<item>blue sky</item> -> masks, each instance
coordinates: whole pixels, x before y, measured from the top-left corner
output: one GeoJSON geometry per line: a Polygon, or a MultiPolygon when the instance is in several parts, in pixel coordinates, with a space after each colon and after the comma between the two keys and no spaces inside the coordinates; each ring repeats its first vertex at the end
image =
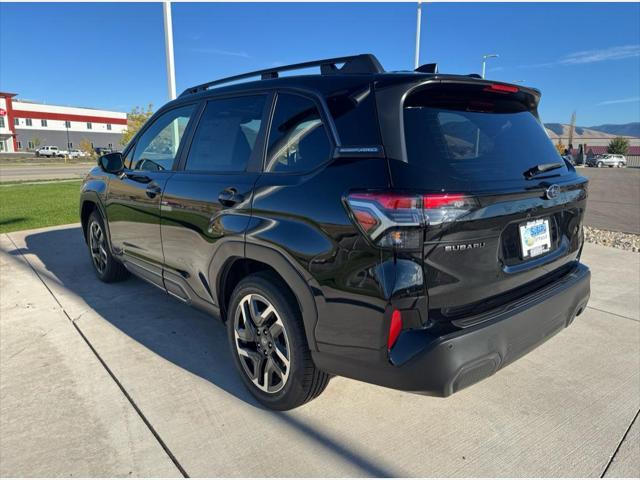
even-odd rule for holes
{"type": "MultiPolygon", "coordinates": [[[[454,73],[480,72],[483,53],[498,53],[501,57],[489,61],[487,77],[504,81],[519,81],[542,90],[543,98],[540,111],[544,121],[568,123],[572,111],[577,110],[577,123],[582,126],[640,121],[640,4],[504,4],[425,4],[423,8],[421,62],[439,62],[440,71],[454,73]]],[[[167,101],[162,10],[160,3],[126,4],[21,4],[1,3],[0,8],[0,90],[17,92],[21,98],[71,105],[88,106],[129,111],[133,105],[155,104],[156,108],[167,101]]],[[[177,85],[179,90],[215,78],[269,66],[354,53],[370,52],[376,54],[387,70],[401,70],[413,67],[416,4],[246,4],[197,4],[179,3],[172,5],[177,85]]]]}

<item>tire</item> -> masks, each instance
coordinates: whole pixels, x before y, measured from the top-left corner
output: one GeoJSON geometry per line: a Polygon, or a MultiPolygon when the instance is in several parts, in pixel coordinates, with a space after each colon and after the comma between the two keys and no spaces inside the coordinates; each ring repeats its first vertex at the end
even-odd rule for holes
{"type": "Polygon", "coordinates": [[[262,272],[245,277],[235,288],[231,297],[227,317],[227,331],[234,363],[246,387],[259,402],[270,409],[283,411],[295,408],[313,399],[322,393],[328,384],[330,376],[316,368],[309,350],[300,313],[297,303],[281,280],[274,275],[266,272],[262,272]],[[270,310],[266,317],[263,314],[270,310]]]}
{"type": "Polygon", "coordinates": [[[100,281],[106,283],[110,283],[120,281],[127,278],[129,274],[124,265],[114,258],[111,252],[106,236],[106,231],[102,217],[98,211],[94,210],[89,217],[86,228],[86,236],[88,249],[94,272],[100,281]]]}
{"type": "Polygon", "coordinates": [[[597,162],[596,166],[598,167],[596,168],[601,168],[605,165],[604,164],[603,162],[597,162]]]}

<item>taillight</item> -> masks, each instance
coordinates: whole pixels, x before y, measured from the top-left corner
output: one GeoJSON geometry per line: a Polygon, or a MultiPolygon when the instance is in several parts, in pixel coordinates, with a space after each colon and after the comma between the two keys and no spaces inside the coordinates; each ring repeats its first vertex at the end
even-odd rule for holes
{"type": "Polygon", "coordinates": [[[400,310],[394,310],[392,314],[387,343],[388,349],[392,348],[401,332],[403,326],[401,314],[400,310]]]}
{"type": "Polygon", "coordinates": [[[365,234],[378,246],[387,248],[418,249],[422,247],[423,226],[436,226],[451,222],[468,213],[476,204],[475,199],[466,195],[453,193],[420,195],[404,194],[389,192],[358,192],[348,195],[347,203],[356,222],[365,234]]]}
{"type": "Polygon", "coordinates": [[[438,225],[454,221],[470,212],[477,204],[477,200],[473,197],[466,196],[461,194],[436,194],[432,195],[425,195],[423,198],[424,211],[425,219],[428,225],[438,225]]]}

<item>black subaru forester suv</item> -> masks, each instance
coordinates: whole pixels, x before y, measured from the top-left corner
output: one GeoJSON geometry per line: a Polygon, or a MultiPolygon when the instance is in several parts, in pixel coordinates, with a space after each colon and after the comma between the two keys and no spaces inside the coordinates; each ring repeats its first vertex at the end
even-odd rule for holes
{"type": "Polygon", "coordinates": [[[120,280],[131,272],[186,303],[202,309],[226,323],[234,362],[247,388],[263,405],[281,410],[297,407],[322,393],[332,375],[340,375],[388,387],[432,395],[447,396],[498,371],[567,326],[585,309],[590,293],[590,271],[579,261],[583,243],[582,225],[588,182],[557,154],[538,117],[539,90],[484,80],[475,75],[443,75],[431,63],[411,72],[385,72],[373,55],[356,55],[253,72],[193,87],[159,110],[121,153],[105,154],[83,182],[80,205],[82,226],[96,273],[105,282],[120,280]],[[320,74],[279,77],[279,72],[319,66],[320,74]],[[257,76],[261,79],[242,83],[237,81],[257,76]]]}

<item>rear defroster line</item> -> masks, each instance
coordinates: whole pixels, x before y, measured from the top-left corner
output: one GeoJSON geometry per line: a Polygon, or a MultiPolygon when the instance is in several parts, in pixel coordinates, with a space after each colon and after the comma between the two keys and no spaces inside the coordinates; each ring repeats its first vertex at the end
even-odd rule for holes
{"type": "Polygon", "coordinates": [[[48,291],[59,306],[64,314],[111,378],[155,438],[161,447],[184,478],[190,478],[185,470],[149,421],[121,383],[84,334],[62,305],[57,297],[44,280],[36,269],[19,248],[9,234],[6,234],[9,239],[12,243],[16,251],[20,252],[20,255],[48,291]]]}

